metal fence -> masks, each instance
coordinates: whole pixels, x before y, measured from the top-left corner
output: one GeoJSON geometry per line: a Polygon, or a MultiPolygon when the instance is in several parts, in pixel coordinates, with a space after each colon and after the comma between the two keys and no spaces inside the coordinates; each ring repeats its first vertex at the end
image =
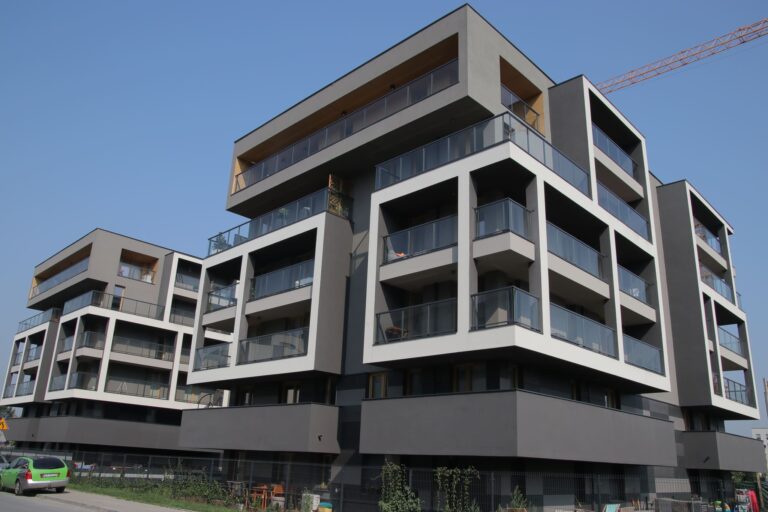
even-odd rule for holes
{"type": "MultiPolygon", "coordinates": [[[[471,482],[470,493],[482,512],[496,512],[507,505],[517,487],[528,500],[527,512],[619,512],[619,507],[629,510],[652,510],[656,512],[715,512],[711,504],[715,500],[723,500],[732,504],[736,502],[734,485],[728,473],[694,474],[674,478],[653,476],[653,469],[627,468],[610,473],[591,472],[479,471],[479,477],[471,482]]],[[[60,456],[70,464],[76,477],[143,479],[169,479],[192,475],[216,481],[226,488],[236,487],[254,492],[258,489],[272,489],[279,485],[282,492],[278,500],[288,510],[298,509],[303,493],[317,494],[322,501],[331,502],[334,512],[377,512],[382,480],[380,466],[351,466],[339,467],[328,464],[202,457],[189,457],[78,451],[46,453],[60,456]]],[[[438,488],[433,469],[415,468],[407,470],[408,484],[420,500],[423,512],[438,512],[438,488]]],[[[3,454],[10,458],[39,453],[33,450],[3,450],[3,454]]]]}

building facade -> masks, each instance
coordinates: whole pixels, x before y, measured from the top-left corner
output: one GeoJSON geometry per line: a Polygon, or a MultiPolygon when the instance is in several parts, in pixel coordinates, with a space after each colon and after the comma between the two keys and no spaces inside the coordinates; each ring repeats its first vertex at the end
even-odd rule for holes
{"type": "MultiPolygon", "coordinates": [[[[330,468],[330,478],[361,486],[368,469],[390,458],[418,468],[470,464],[482,470],[509,471],[524,477],[504,480],[494,492],[502,496],[522,481],[529,495],[548,495],[536,473],[633,475],[643,482],[645,495],[664,492],[658,483],[667,478],[686,482],[689,495],[713,493],[696,482],[705,474],[723,478],[731,471],[764,471],[765,459],[758,441],[725,433],[724,421],[759,418],[746,316],[740,306],[729,243],[733,228],[688,181],[664,184],[648,170],[645,137],[583,75],[557,84],[469,6],[465,5],[380,54],[236,141],[227,190],[227,209],[244,217],[244,223],[210,237],[204,259],[148,249],[122,249],[157,261],[155,293],[132,296],[127,285],[121,296],[162,303],[164,313],[137,323],[175,337],[173,362],[152,362],[150,372],[166,372],[169,398],[177,397],[180,385],[217,398],[202,407],[184,401],[132,398],[138,408],[168,411],[177,418],[178,450],[217,452],[234,459],[315,464],[330,468]],[[182,263],[199,283],[192,292],[175,287],[182,263]],[[175,324],[172,312],[183,304],[185,325],[175,324]],[[190,369],[180,361],[187,346],[193,355],[190,369]]],[[[111,369],[138,364],[113,349],[122,324],[138,322],[123,311],[89,305],[73,310],[74,293],[96,289],[72,278],[60,285],[73,292],[29,300],[30,308],[64,310],[17,335],[6,384],[15,388],[2,404],[24,406],[24,421],[65,401],[111,401],[111,369]],[[76,353],[60,356],[63,340],[95,330],[105,334],[106,346],[84,364],[76,353]],[[63,376],[98,372],[95,390],[59,389],[63,376]],[[43,348],[39,371],[26,366],[21,341],[43,348]],[[45,385],[27,376],[45,369],[45,385]]],[[[34,271],[41,284],[84,244],[80,241],[34,271]]],[[[98,293],[116,293],[119,275],[99,281],[98,293]]],[[[57,442],[39,433],[12,438],[23,443],[57,442]]],[[[573,489],[557,491],[573,503],[573,489]]]]}

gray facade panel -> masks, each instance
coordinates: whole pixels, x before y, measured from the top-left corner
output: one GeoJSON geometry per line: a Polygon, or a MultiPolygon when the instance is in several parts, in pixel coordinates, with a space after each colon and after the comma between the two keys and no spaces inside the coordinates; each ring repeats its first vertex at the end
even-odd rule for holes
{"type": "Polygon", "coordinates": [[[682,456],[681,465],[687,469],[740,471],[749,472],[766,472],[766,461],[764,449],[761,441],[754,439],[721,432],[689,432],[678,432],[679,441],[682,446],[682,456]]]}
{"type": "Polygon", "coordinates": [[[183,412],[179,445],[189,449],[209,449],[322,453],[339,453],[338,434],[338,407],[316,404],[289,404],[291,405],[255,406],[190,410],[183,412]]]}

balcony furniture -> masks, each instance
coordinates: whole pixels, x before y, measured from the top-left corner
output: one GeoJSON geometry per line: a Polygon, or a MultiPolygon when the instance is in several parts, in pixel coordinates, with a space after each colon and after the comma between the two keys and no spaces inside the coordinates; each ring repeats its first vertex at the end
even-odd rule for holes
{"type": "Polygon", "coordinates": [[[393,338],[398,339],[407,337],[408,333],[408,329],[395,326],[391,326],[385,329],[385,335],[387,339],[393,338]]]}

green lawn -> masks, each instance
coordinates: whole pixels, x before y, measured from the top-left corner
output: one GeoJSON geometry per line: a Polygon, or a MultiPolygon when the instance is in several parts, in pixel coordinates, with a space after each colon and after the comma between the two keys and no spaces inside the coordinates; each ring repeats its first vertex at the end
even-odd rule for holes
{"type": "Polygon", "coordinates": [[[149,504],[174,508],[198,512],[232,512],[235,508],[227,507],[172,498],[166,494],[159,490],[143,490],[140,492],[126,488],[118,487],[107,487],[92,485],[86,482],[70,482],[68,488],[79,491],[105,495],[117,498],[149,504]]]}

